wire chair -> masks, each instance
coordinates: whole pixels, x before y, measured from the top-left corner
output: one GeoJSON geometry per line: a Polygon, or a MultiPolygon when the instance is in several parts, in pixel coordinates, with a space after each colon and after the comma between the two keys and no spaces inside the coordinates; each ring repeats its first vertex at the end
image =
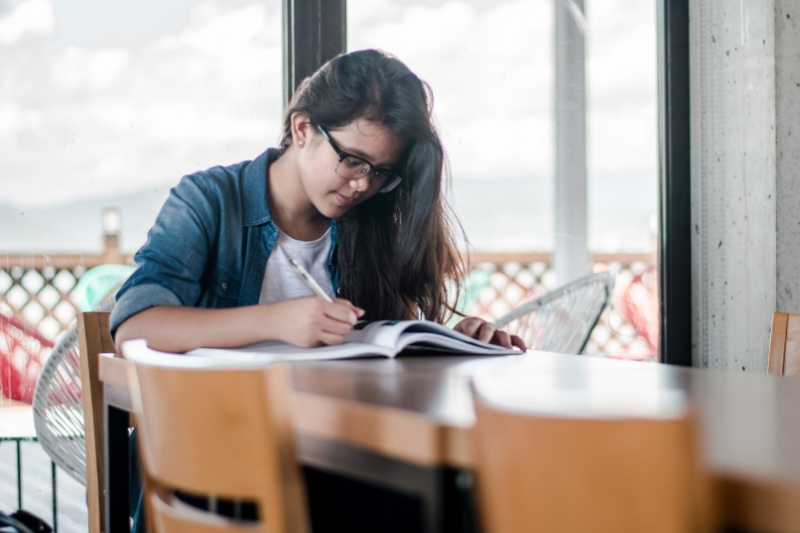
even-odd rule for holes
{"type": "Polygon", "coordinates": [[[37,378],[50,351],[53,347],[53,343],[42,335],[32,326],[22,321],[0,314],[0,398],[6,398],[30,404],[33,398],[37,378]]]}
{"type": "Polygon", "coordinates": [[[551,291],[536,299],[525,303],[494,322],[495,326],[522,338],[529,349],[572,354],[582,354],[592,330],[609,301],[615,284],[615,275],[607,271],[585,276],[551,291]]]}
{"type": "MultiPolygon", "coordinates": [[[[39,442],[54,463],[83,485],[86,485],[86,456],[84,434],[84,423],[81,382],[80,356],[78,342],[77,323],[74,323],[58,342],[44,366],[36,386],[33,401],[34,425],[39,442]]],[[[109,297],[102,301],[94,310],[109,312],[115,307],[115,288],[109,297]]]]}

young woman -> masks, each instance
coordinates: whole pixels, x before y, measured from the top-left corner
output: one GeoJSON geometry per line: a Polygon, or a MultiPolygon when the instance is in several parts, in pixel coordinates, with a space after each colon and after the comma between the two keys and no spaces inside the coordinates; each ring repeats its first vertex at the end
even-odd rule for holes
{"type": "MultiPolygon", "coordinates": [[[[138,268],[119,291],[110,326],[117,343],[134,338],[146,338],[153,349],[180,353],[199,347],[235,347],[266,340],[280,340],[304,347],[341,343],[357,319],[413,319],[419,315],[442,323],[454,309],[448,301],[447,284],[460,274],[460,265],[442,195],[444,153],[431,118],[432,97],[430,89],[400,61],[376,50],[339,55],[302,83],[288,108],[279,149],[270,149],[254,160],[223,168],[217,167],[185,177],[171,192],[144,244],[135,257],[138,268]],[[297,259],[335,300],[331,304],[313,294],[289,267],[288,258],[297,259]]],[[[481,340],[524,349],[522,341],[477,318],[466,318],[454,328],[481,340]]]]}

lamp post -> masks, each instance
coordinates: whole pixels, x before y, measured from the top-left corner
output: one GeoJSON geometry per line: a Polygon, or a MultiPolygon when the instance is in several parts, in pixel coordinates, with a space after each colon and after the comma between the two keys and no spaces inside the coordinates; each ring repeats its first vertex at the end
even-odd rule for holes
{"type": "Polygon", "coordinates": [[[104,210],[102,217],[103,231],[103,250],[102,254],[104,263],[110,264],[125,263],[124,258],[121,253],[119,247],[119,236],[121,232],[121,212],[116,208],[108,208],[104,210]]]}

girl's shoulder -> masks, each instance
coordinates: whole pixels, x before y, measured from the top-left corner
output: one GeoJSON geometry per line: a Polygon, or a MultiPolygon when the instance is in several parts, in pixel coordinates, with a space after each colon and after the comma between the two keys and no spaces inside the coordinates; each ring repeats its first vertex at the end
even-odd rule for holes
{"type": "Polygon", "coordinates": [[[225,166],[215,166],[204,170],[200,170],[182,177],[177,186],[179,188],[187,186],[192,186],[197,187],[206,192],[227,191],[240,188],[246,170],[253,161],[244,161],[233,165],[225,166]]]}
{"type": "Polygon", "coordinates": [[[269,149],[253,160],[226,166],[216,166],[184,176],[172,190],[171,193],[193,204],[201,203],[210,204],[218,208],[224,205],[237,210],[254,199],[263,199],[266,192],[266,174],[269,163],[275,158],[274,149],[269,149]]]}

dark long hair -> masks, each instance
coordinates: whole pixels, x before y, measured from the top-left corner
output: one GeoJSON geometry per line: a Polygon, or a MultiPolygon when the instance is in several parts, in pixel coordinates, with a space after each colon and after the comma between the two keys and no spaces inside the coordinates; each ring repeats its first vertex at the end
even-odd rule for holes
{"type": "Polygon", "coordinates": [[[286,111],[281,147],[284,151],[292,144],[290,116],[298,112],[307,116],[312,123],[334,130],[361,118],[379,124],[408,141],[398,168],[403,179],[400,185],[389,193],[376,195],[353,208],[338,221],[339,241],[337,256],[340,273],[341,296],[366,310],[365,318],[374,319],[412,319],[417,308],[430,320],[444,322],[452,311],[453,289],[458,290],[457,278],[461,272],[461,259],[456,249],[452,230],[457,224],[443,197],[445,155],[432,118],[433,97],[430,87],[394,57],[377,50],[365,50],[335,57],[302,82],[286,111]]]}

